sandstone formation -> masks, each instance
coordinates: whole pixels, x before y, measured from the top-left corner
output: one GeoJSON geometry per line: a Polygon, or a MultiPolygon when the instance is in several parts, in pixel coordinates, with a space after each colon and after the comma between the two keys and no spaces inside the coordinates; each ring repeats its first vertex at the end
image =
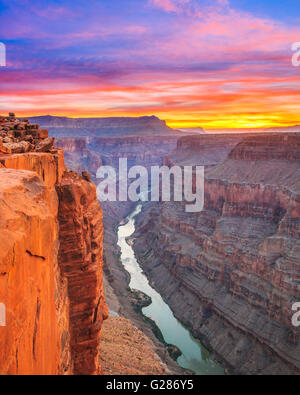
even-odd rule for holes
{"type": "Polygon", "coordinates": [[[66,172],[62,150],[53,148],[53,139],[48,139],[48,131],[39,129],[38,125],[31,125],[27,122],[18,120],[11,113],[11,117],[0,117],[1,152],[0,157],[0,302],[6,305],[6,327],[0,327],[0,374],[100,374],[99,356],[100,334],[102,322],[107,316],[107,308],[104,297],[102,278],[102,212],[96,197],[95,185],[73,173],[66,172]],[[30,152],[20,151],[19,147],[29,141],[31,147],[30,152]]]}
{"type": "Polygon", "coordinates": [[[30,124],[28,120],[18,120],[13,116],[7,117],[9,118],[0,117],[0,153],[5,153],[9,154],[18,153],[22,153],[34,151],[39,152],[49,152],[53,146],[54,140],[53,138],[48,138],[48,130],[41,130],[37,124],[30,124]]]}
{"type": "Polygon", "coordinates": [[[292,305],[300,299],[300,133],[281,134],[270,134],[243,136],[224,161],[224,148],[218,157],[221,161],[213,167],[212,159],[215,148],[210,153],[207,147],[207,136],[186,137],[179,141],[174,157],[170,155],[164,160],[168,163],[209,165],[205,176],[205,207],[201,213],[194,214],[186,213],[182,203],[148,203],[138,219],[134,248],[141,264],[155,286],[176,314],[215,354],[232,372],[250,374],[300,374],[300,330],[292,325],[292,305]]]}
{"type": "Polygon", "coordinates": [[[59,200],[59,210],[58,217],[60,225],[59,231],[60,245],[58,258],[63,275],[68,279],[68,292],[70,303],[70,324],[71,346],[75,374],[87,374],[100,373],[99,364],[100,330],[103,322],[108,316],[104,295],[102,270],[103,264],[103,232],[101,207],[97,200],[95,186],[75,173],[71,172],[65,174],[57,189],[59,200]]]}
{"type": "Polygon", "coordinates": [[[0,173],[0,299],[6,306],[6,327],[0,327],[0,374],[71,374],[73,369],[69,341],[69,303],[66,291],[66,282],[61,276],[57,259],[58,245],[58,229],[57,216],[58,202],[56,193],[53,185],[45,185],[35,172],[1,168],[0,173]]]}

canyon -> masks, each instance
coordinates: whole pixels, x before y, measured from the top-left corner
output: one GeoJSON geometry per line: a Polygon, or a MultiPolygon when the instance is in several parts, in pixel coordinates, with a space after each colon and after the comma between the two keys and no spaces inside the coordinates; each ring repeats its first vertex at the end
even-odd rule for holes
{"type": "MultiPolygon", "coordinates": [[[[139,332],[133,323],[112,312],[113,317],[104,325],[109,313],[104,294],[104,283],[110,299],[115,298],[115,311],[121,307],[108,281],[103,276],[103,211],[97,200],[95,187],[88,174],[78,170],[89,168],[94,178],[96,169],[102,164],[101,157],[89,150],[86,139],[65,139],[56,144],[66,149],[54,147],[54,137],[48,137],[48,130],[28,120],[15,118],[14,113],[7,117],[0,117],[0,252],[0,299],[6,310],[6,326],[0,328],[0,344],[1,348],[0,367],[1,374],[65,374],[109,374],[118,368],[118,373],[161,374],[177,372],[176,364],[170,360],[175,372],[169,370],[156,353],[158,347],[164,355],[164,347],[154,344],[147,334],[139,332]],[[132,367],[121,360],[131,355],[132,367]],[[64,156],[70,167],[69,172],[65,165],[64,156]],[[134,334],[126,340],[128,330],[134,334]],[[142,349],[146,353],[141,364],[142,349]],[[101,331],[104,339],[101,344],[101,331]]],[[[105,210],[107,223],[118,223],[119,212],[108,206],[105,210]]],[[[116,238],[110,241],[112,248],[117,249],[116,238]]],[[[128,305],[134,310],[128,297],[128,305]]]]}
{"type": "Polygon", "coordinates": [[[159,291],[179,319],[208,347],[230,372],[241,374],[300,374],[300,352],[299,329],[292,325],[292,306],[300,297],[300,243],[299,239],[300,221],[300,161],[300,133],[265,133],[245,136],[186,136],[178,141],[177,148],[163,160],[168,165],[205,165],[205,209],[197,214],[186,213],[183,204],[176,202],[146,203],[137,220],[134,242],[134,249],[141,266],[151,280],[151,285],[159,291]],[[227,153],[224,144],[226,139],[230,148],[227,153]]]}
{"type": "MultiPolygon", "coordinates": [[[[297,127],[268,129],[255,133],[251,130],[240,133],[226,133],[189,135],[175,131],[174,135],[165,136],[165,129],[154,140],[149,135],[137,137],[123,135],[112,137],[99,136],[86,139],[86,148],[93,150],[103,164],[110,164],[116,167],[119,157],[128,157],[130,164],[180,166],[194,165],[205,166],[205,210],[198,214],[185,213],[183,204],[176,202],[144,203],[142,212],[137,218],[136,232],[133,238],[133,245],[136,255],[152,286],[158,290],[178,318],[209,348],[213,357],[232,373],[261,374],[290,374],[299,373],[299,330],[291,325],[292,305],[300,298],[299,285],[299,135],[297,127]]],[[[106,237],[104,235],[105,276],[111,299],[118,299],[114,304],[121,314],[129,315],[142,330],[146,330],[130,312],[127,303],[128,292],[125,285],[129,283],[128,275],[120,268],[115,229],[118,223],[132,211],[134,205],[129,202],[104,202],[109,218],[104,218],[106,237]]],[[[76,149],[66,147],[67,140],[59,138],[59,144],[74,153],[74,162],[79,156],[76,149]]]]}
{"type": "Polygon", "coordinates": [[[209,350],[211,358],[219,363],[231,374],[300,374],[300,352],[299,329],[292,325],[292,307],[300,298],[300,135],[297,128],[238,133],[205,133],[201,131],[194,135],[168,128],[165,122],[153,117],[106,119],[74,119],[48,116],[17,120],[13,117],[0,117],[0,301],[7,306],[7,327],[0,327],[0,346],[5,352],[0,358],[0,372],[6,374],[42,373],[47,374],[187,374],[170,356],[164,344],[156,337],[152,327],[135,307],[129,287],[130,276],[121,263],[117,229],[136,208],[135,202],[98,202],[96,197],[97,169],[104,164],[118,167],[119,158],[128,158],[128,166],[143,165],[148,169],[153,165],[205,166],[205,206],[201,213],[185,213],[185,202],[146,202],[135,219],[135,232],[128,241],[152,287],[157,290],[179,321],[209,350]],[[127,350],[132,350],[131,365],[126,363],[127,350]],[[48,137],[48,131],[57,140],[48,137]]]}

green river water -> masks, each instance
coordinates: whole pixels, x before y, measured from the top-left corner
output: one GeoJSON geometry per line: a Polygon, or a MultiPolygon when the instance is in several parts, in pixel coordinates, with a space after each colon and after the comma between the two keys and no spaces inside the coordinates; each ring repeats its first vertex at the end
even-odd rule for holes
{"type": "Polygon", "coordinates": [[[169,306],[165,303],[159,293],[151,287],[136,258],[132,247],[127,243],[126,238],[130,237],[135,231],[135,217],[142,211],[142,205],[138,204],[135,210],[127,217],[125,225],[121,224],[118,228],[118,244],[121,249],[121,260],[124,267],[131,276],[130,288],[141,291],[152,298],[152,304],[142,310],[143,314],[155,321],[161,332],[166,343],[176,345],[183,354],[177,359],[177,363],[182,367],[193,371],[198,375],[224,375],[224,369],[213,361],[210,357],[209,351],[203,347],[175,317],[169,306]]]}

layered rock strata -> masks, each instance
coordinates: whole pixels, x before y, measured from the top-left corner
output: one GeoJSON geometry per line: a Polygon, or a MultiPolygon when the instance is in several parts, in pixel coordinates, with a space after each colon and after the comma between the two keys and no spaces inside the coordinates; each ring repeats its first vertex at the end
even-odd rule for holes
{"type": "Polygon", "coordinates": [[[0,301],[6,307],[6,326],[0,326],[0,373],[5,374],[94,374],[101,373],[99,361],[100,333],[103,319],[107,318],[107,308],[104,297],[102,278],[102,238],[103,230],[101,209],[96,197],[95,186],[87,179],[66,171],[62,149],[53,149],[53,139],[48,139],[46,131],[42,133],[37,126],[33,127],[27,122],[18,120],[13,115],[0,118],[1,137],[3,150],[0,159],[0,301]],[[10,153],[5,144],[21,144],[27,141],[28,131],[32,134],[33,129],[37,140],[32,146],[31,152],[20,152],[10,153]],[[18,139],[8,143],[6,138],[18,139]],[[16,136],[16,131],[21,131],[20,135],[16,136]]]}
{"type": "Polygon", "coordinates": [[[57,196],[53,187],[45,185],[36,172],[8,169],[1,168],[0,173],[0,300],[6,307],[6,327],[0,327],[0,374],[71,374],[73,370],[73,365],[70,352],[69,335],[69,302],[67,294],[66,282],[60,273],[57,257],[59,243],[57,218],[58,202],[57,196]]]}
{"type": "Polygon", "coordinates": [[[59,231],[60,245],[58,258],[63,275],[68,279],[68,292],[70,304],[70,324],[71,346],[75,374],[87,374],[100,373],[99,364],[100,340],[100,332],[103,320],[108,317],[108,313],[104,295],[102,270],[103,266],[103,238],[102,211],[96,197],[96,189],[94,184],[83,179],[74,172],[66,173],[57,188],[59,200],[59,210],[58,217],[60,226],[59,231]]]}
{"type": "MultiPolygon", "coordinates": [[[[300,300],[300,167],[300,133],[274,134],[246,136],[232,151],[224,162],[207,168],[205,179],[205,206],[203,212],[191,214],[185,212],[185,204],[173,203],[148,204],[138,219],[134,248],[140,262],[155,286],[161,293],[175,313],[224,363],[232,372],[251,374],[300,374],[300,330],[292,325],[292,305],[300,300]]],[[[179,145],[177,151],[180,166],[186,157],[188,141],[186,137],[179,145]],[[178,152],[184,144],[183,153],[178,152]]],[[[199,157],[196,164],[207,164],[210,154],[204,155],[201,149],[205,136],[198,136],[199,157]]],[[[190,140],[192,161],[195,155],[195,137],[190,140]]],[[[176,164],[176,156],[172,161],[176,164]]]]}

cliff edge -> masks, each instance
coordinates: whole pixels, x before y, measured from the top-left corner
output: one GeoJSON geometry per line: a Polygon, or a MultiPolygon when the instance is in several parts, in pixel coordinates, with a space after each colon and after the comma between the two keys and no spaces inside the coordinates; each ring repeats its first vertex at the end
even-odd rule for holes
{"type": "Polygon", "coordinates": [[[100,333],[103,320],[107,318],[108,312],[104,296],[102,277],[103,254],[102,245],[103,232],[101,207],[96,198],[96,188],[92,183],[65,168],[63,151],[53,148],[54,139],[48,137],[48,132],[25,120],[19,121],[11,113],[9,117],[0,117],[0,302],[5,309],[5,321],[0,328],[0,374],[100,374],[102,370],[99,364],[100,354],[100,333]]]}

